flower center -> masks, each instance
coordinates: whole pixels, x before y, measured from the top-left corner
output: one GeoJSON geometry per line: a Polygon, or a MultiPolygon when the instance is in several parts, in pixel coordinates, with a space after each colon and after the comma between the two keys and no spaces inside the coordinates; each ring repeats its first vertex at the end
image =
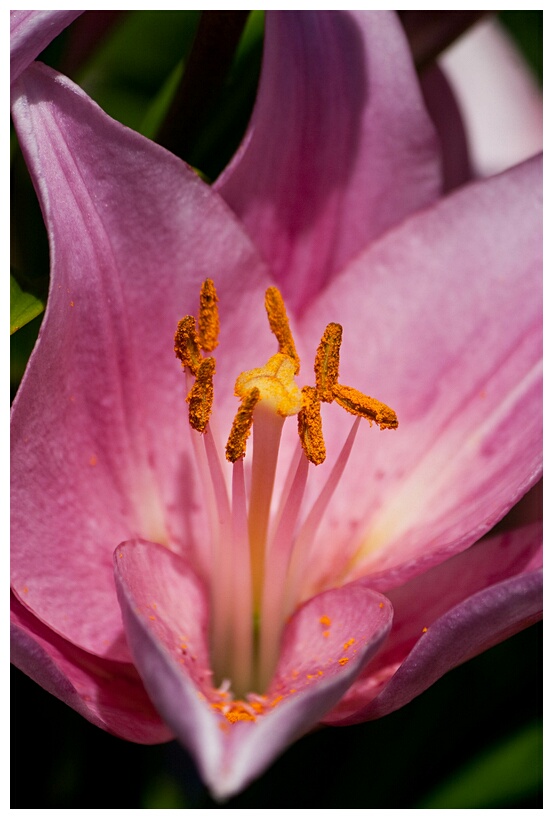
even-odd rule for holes
{"type": "MultiPolygon", "coordinates": [[[[263,367],[240,373],[235,384],[235,394],[241,400],[226,444],[225,457],[233,466],[230,494],[220,448],[211,431],[209,422],[213,411],[215,359],[209,355],[218,345],[219,325],[216,290],[211,279],[202,284],[198,322],[190,315],[179,321],[175,337],[175,352],[192,384],[188,392],[189,420],[210,516],[212,553],[210,584],[211,600],[210,648],[215,682],[241,697],[266,691],[276,667],[284,624],[300,601],[301,587],[318,523],[343,472],[361,417],[377,423],[381,429],[398,427],[396,413],[384,404],[348,386],[339,384],[339,355],[342,333],[341,325],[330,323],[325,330],[315,357],[315,385],[299,388],[295,381],[301,367],[281,295],[275,286],[266,290],[265,305],[270,327],[278,343],[278,350],[263,367]],[[320,465],[326,458],[321,416],[321,403],[334,401],[357,418],[324,488],[309,513],[302,516],[302,503],[310,465],[320,465]],[[299,448],[276,506],[273,499],[282,428],[287,416],[297,415],[299,448]],[[247,442],[253,427],[251,478],[247,487],[244,466],[247,442]]],[[[247,714],[231,709],[232,721],[247,719],[247,714]]]]}

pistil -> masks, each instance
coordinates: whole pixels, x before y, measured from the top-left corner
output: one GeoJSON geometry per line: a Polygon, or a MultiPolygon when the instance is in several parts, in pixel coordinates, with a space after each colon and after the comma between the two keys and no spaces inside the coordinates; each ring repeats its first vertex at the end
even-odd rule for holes
{"type": "MultiPolygon", "coordinates": [[[[219,323],[216,290],[210,279],[202,285],[198,325],[191,315],[180,320],[175,338],[175,350],[191,383],[188,389],[189,418],[211,525],[211,614],[210,637],[214,682],[242,701],[267,690],[277,664],[284,623],[300,602],[311,562],[317,529],[347,462],[362,416],[382,428],[397,428],[397,418],[392,409],[353,388],[339,384],[339,357],[342,329],[337,323],[327,325],[315,356],[315,385],[299,388],[295,380],[301,368],[281,293],[273,286],[266,291],[265,305],[270,327],[278,343],[278,352],[262,367],[241,373],[236,380],[235,393],[241,401],[226,444],[225,457],[233,464],[231,498],[220,456],[221,448],[210,428],[214,398],[215,359],[210,355],[218,344],[219,323]],[[320,402],[337,403],[357,418],[320,494],[308,515],[302,515],[302,504],[310,469],[326,459],[320,402]],[[282,429],[287,416],[298,415],[299,445],[276,511],[271,518],[282,429]],[[248,496],[244,463],[248,438],[253,428],[250,487],[248,496]],[[204,445],[195,437],[200,432],[204,445]]],[[[256,711],[229,709],[235,721],[255,717],[256,711]]]]}

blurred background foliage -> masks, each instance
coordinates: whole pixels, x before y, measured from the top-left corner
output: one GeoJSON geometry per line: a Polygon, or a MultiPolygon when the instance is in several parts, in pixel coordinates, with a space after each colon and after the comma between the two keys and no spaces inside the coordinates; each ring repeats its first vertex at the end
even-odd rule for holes
{"type": "MultiPolygon", "coordinates": [[[[541,627],[537,625],[452,672],[409,705],[382,720],[348,728],[323,729],[303,738],[280,758],[267,773],[224,807],[251,808],[541,808],[541,627]]],[[[170,149],[191,164],[208,181],[215,179],[232,157],[244,133],[255,99],[263,47],[264,12],[117,11],[85,13],[53,42],[39,58],[71,77],[114,118],[170,149]]],[[[196,774],[192,760],[177,743],[147,747],[124,742],[99,730],[12,668],[12,808],[216,808],[196,774]]],[[[12,391],[14,395],[37,336],[47,295],[49,262],[47,240],[38,204],[16,141],[12,133],[11,262],[12,391]]],[[[499,17],[542,82],[542,11],[505,11],[499,17]]]]}

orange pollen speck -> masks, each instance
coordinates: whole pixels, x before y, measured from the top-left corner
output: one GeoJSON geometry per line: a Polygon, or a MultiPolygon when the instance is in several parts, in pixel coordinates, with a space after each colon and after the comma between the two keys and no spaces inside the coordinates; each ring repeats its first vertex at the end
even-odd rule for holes
{"type": "Polygon", "coordinates": [[[429,630],[428,629],[427,627],[423,627],[422,632],[425,633],[429,630]]]}
{"type": "Polygon", "coordinates": [[[248,711],[237,708],[234,708],[225,714],[226,719],[232,724],[241,721],[256,721],[256,716],[249,713],[248,711]]]}
{"type": "Polygon", "coordinates": [[[328,638],[330,634],[330,631],[326,630],[323,633],[323,637],[326,638],[328,638]]]}
{"type": "Polygon", "coordinates": [[[345,650],[355,643],[355,639],[353,637],[346,642],[344,643],[343,648],[345,650]]]}
{"type": "MultiPolygon", "coordinates": [[[[256,721],[258,716],[262,715],[265,710],[265,706],[259,701],[246,702],[242,700],[235,700],[233,701],[213,702],[210,704],[212,709],[218,711],[225,717],[228,722],[232,724],[243,721],[256,721]]],[[[283,697],[279,697],[275,701],[271,703],[271,707],[275,705],[283,697]]]]}
{"type": "Polygon", "coordinates": [[[324,615],[320,617],[319,621],[323,626],[327,627],[331,625],[331,621],[329,617],[326,615],[324,615]]]}
{"type": "Polygon", "coordinates": [[[343,666],[349,662],[349,657],[343,657],[338,660],[339,665],[343,666]]]}

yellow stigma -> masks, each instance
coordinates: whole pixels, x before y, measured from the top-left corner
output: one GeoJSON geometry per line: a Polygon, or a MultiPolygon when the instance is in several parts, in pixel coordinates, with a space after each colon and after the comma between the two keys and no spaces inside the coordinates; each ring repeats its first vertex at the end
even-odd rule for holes
{"type": "Polygon", "coordinates": [[[283,417],[297,414],[302,406],[301,393],[294,380],[295,370],[295,365],[288,355],[279,352],[272,356],[263,367],[244,372],[236,379],[235,394],[242,398],[254,388],[259,389],[260,401],[269,406],[279,415],[283,417]]]}
{"type": "Polygon", "coordinates": [[[279,344],[279,352],[290,358],[294,364],[294,374],[298,375],[300,368],[300,360],[298,355],[290,328],[284,302],[282,296],[276,287],[269,287],[266,292],[265,299],[265,305],[271,330],[275,336],[279,344]]]}
{"type": "Polygon", "coordinates": [[[334,400],[332,389],[338,380],[339,372],[339,355],[342,336],[342,326],[333,322],[327,325],[317,351],[314,367],[315,371],[317,391],[321,400],[330,403],[334,400]]]}
{"type": "Polygon", "coordinates": [[[253,421],[253,412],[256,405],[260,399],[259,389],[255,387],[243,396],[241,404],[235,417],[233,423],[226,447],[226,457],[232,464],[245,454],[247,437],[249,437],[253,421]]]}
{"type": "Polygon", "coordinates": [[[207,279],[203,283],[200,294],[199,329],[199,342],[202,349],[206,352],[211,352],[218,346],[219,324],[219,318],[217,305],[218,299],[214,283],[211,279],[207,279]]]}

